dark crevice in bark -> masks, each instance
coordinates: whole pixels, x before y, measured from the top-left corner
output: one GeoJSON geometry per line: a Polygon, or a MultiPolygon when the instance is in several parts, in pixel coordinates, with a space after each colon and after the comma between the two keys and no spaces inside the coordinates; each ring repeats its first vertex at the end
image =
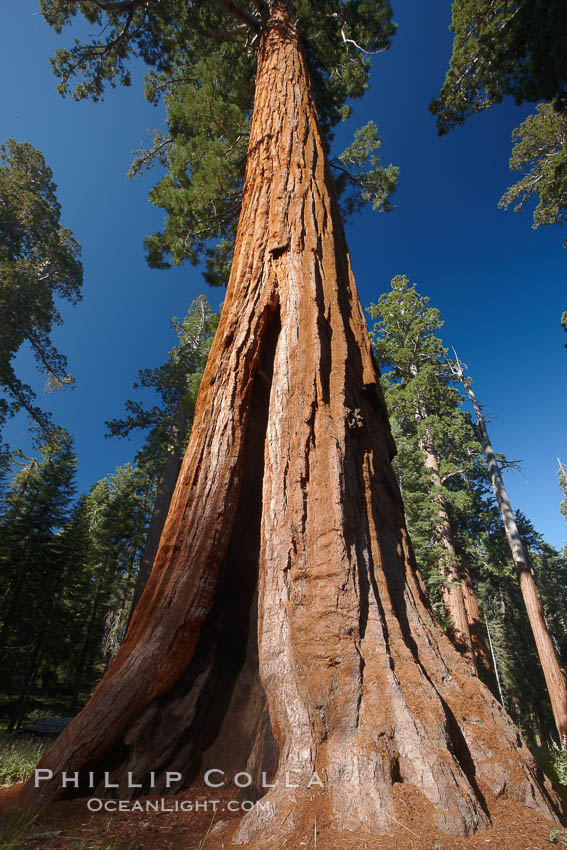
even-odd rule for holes
{"type": "Polygon", "coordinates": [[[356,547],[358,571],[358,577],[360,588],[360,638],[364,639],[368,622],[369,608],[370,583],[367,564],[364,555],[359,546],[356,547]]]}
{"type": "Polygon", "coordinates": [[[393,756],[390,763],[390,768],[392,785],[399,783],[403,783],[403,778],[401,774],[400,764],[399,760],[399,756],[393,756]]]}
{"type": "Polygon", "coordinates": [[[413,636],[407,612],[405,595],[406,581],[405,569],[393,572],[388,564],[384,569],[384,573],[389,595],[395,615],[399,623],[400,629],[406,645],[410,651],[416,662],[420,667],[426,678],[430,678],[420,661],[419,654],[419,649],[413,636]]]}
{"type": "Polygon", "coordinates": [[[267,327],[262,344],[261,356],[252,387],[244,455],[244,472],[234,524],[225,557],[220,567],[213,602],[202,628],[195,653],[189,666],[170,691],[153,702],[127,731],[123,739],[96,767],[96,782],[101,781],[105,771],[109,772],[112,783],[119,783],[119,789],[97,788],[99,796],[115,795],[125,797],[165,791],[165,771],[178,771],[184,777],[176,790],[189,786],[203,770],[214,768],[226,771],[226,782],[246,765],[253,778],[253,786],[246,788],[246,799],[256,799],[262,795],[261,775],[263,771],[270,777],[277,770],[278,752],[270,725],[265,695],[259,679],[257,633],[257,589],[261,523],[265,442],[275,350],[280,330],[280,319],[278,310],[267,327]],[[134,782],[142,784],[142,789],[128,789],[127,771],[132,772],[134,782]],[[155,771],[155,784],[150,788],[150,771],[155,771]]]}
{"type": "Polygon", "coordinates": [[[439,695],[440,700],[446,717],[447,729],[450,739],[452,747],[452,752],[455,757],[473,790],[485,814],[490,820],[490,814],[485,796],[483,794],[477,782],[474,761],[462,731],[452,711],[444,699],[439,695]]]}
{"type": "Polygon", "coordinates": [[[319,310],[317,314],[318,336],[321,348],[320,367],[320,376],[322,392],[322,402],[328,405],[330,396],[330,374],[332,365],[331,346],[332,329],[328,318],[324,312],[325,299],[323,289],[323,282],[321,276],[321,271],[318,261],[314,265],[314,277],[316,292],[316,298],[319,310]]]}

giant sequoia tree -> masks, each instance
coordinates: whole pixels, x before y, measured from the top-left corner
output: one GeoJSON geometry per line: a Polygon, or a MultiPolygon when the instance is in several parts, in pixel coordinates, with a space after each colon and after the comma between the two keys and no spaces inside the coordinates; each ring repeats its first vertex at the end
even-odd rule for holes
{"type": "MultiPolygon", "coordinates": [[[[265,846],[307,816],[314,792],[335,825],[385,831],[394,815],[394,783],[408,780],[431,802],[440,827],[464,835],[490,822],[486,791],[510,796],[551,815],[554,804],[537,780],[535,764],[510,720],[441,632],[431,614],[404,525],[402,504],[390,461],[394,450],[366,327],[355,288],[309,75],[316,66],[302,14],[329,24],[339,46],[368,37],[367,47],[379,47],[388,28],[388,8],[376,3],[258,1],[249,8],[227,2],[199,4],[199,9],[228,8],[255,34],[257,64],[253,114],[234,254],[226,299],[197,400],[192,433],[149,582],[136,608],[124,643],[92,698],[40,762],[43,769],[108,771],[126,795],[128,770],[144,778],[150,770],[179,769],[187,784],[204,767],[249,771],[258,783],[262,769],[274,779],[266,808],[248,813],[235,838],[265,846]],[[324,788],[307,787],[314,770],[324,778],[324,788]],[[286,771],[293,775],[297,788],[284,788],[286,771]],[[347,25],[361,22],[361,35],[347,25]]],[[[153,17],[195,7],[190,3],[99,3],[80,4],[81,8],[143,9],[148,18],[135,23],[151,40],[153,17]]],[[[36,789],[30,783],[21,792],[21,803],[37,803],[63,794],[58,776],[36,789]]]]}
{"type": "Polygon", "coordinates": [[[180,343],[170,352],[167,362],[157,368],[141,370],[135,388],[152,388],[161,396],[161,404],[148,408],[139,402],[126,401],[127,418],[107,422],[109,435],[125,437],[137,428],[146,431],[146,438],[136,457],[136,461],[146,474],[154,478],[156,482],[153,508],[138,571],[132,607],[136,605],[149,577],[177,479],[193,416],[196,398],[213,335],[218,323],[218,315],[214,314],[203,295],[192,304],[182,323],[176,317],[171,321],[180,343]]]}

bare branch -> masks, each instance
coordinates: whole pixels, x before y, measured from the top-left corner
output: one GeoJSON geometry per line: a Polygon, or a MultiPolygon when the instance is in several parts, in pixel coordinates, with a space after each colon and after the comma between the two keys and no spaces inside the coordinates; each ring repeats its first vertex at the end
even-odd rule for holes
{"type": "Polygon", "coordinates": [[[464,474],[465,470],[463,468],[450,473],[449,473],[441,478],[441,483],[444,484],[449,479],[458,475],[464,474]]]}
{"type": "Polygon", "coordinates": [[[389,49],[387,46],[371,51],[368,50],[359,45],[356,41],[350,38],[347,38],[345,33],[344,28],[341,28],[341,33],[343,40],[344,44],[350,43],[354,45],[358,50],[366,55],[376,55],[389,49]]]}
{"type": "Polygon", "coordinates": [[[261,25],[257,18],[252,15],[249,11],[243,8],[233,0],[218,0],[216,1],[232,14],[244,22],[251,29],[256,33],[260,32],[261,25]]]}

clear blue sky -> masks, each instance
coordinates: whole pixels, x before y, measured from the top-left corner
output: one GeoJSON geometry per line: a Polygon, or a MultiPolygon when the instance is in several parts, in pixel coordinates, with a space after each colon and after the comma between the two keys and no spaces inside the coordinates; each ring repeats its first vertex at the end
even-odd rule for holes
{"type": "MultiPolygon", "coordinates": [[[[439,91],[450,53],[450,0],[392,0],[399,29],[390,52],[375,57],[371,91],[356,106],[350,129],[373,118],[383,138],[382,159],[402,169],[395,211],[387,216],[368,212],[347,224],[347,234],[362,304],[376,300],[395,274],[406,274],[442,313],[445,320],[443,337],[469,366],[477,394],[491,417],[490,431],[496,450],[522,462],[524,473],[506,473],[511,498],[551,543],[559,546],[567,537],[567,526],[559,512],[560,492],[557,485],[557,455],[567,460],[566,340],[558,322],[567,305],[565,232],[555,227],[532,231],[530,214],[498,211],[497,200],[514,177],[507,169],[511,131],[531,110],[506,103],[470,120],[468,124],[439,140],[427,104],[439,91]]],[[[197,268],[152,272],[144,263],[142,237],[160,227],[163,214],[149,204],[146,194],[158,177],[155,172],[133,182],[125,177],[133,150],[145,136],[146,128],[159,127],[164,115],[144,101],[141,74],[135,75],[132,88],[111,90],[102,104],[78,103],[58,96],[47,59],[57,46],[71,43],[72,30],[57,37],[38,14],[38,0],[19,0],[3,9],[0,54],[3,100],[0,115],[0,140],[28,141],[42,151],[57,183],[63,222],[83,245],[84,297],[78,308],[63,306],[64,325],[55,330],[54,343],[67,355],[77,389],[39,399],[75,437],[80,466],[78,478],[80,491],[134,456],[136,441],[104,440],[104,420],[121,415],[138,369],[162,363],[174,341],[168,325],[171,315],[183,316],[191,301],[203,291],[216,307],[224,293],[207,288],[197,268]]],[[[17,359],[19,375],[40,389],[43,385],[26,350],[17,359]]],[[[6,434],[13,447],[28,448],[25,417],[14,420],[6,434]]]]}

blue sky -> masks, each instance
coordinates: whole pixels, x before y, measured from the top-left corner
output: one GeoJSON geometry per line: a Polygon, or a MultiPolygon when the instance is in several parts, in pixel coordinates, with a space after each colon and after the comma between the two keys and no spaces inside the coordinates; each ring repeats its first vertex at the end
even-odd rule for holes
{"type": "MultiPolygon", "coordinates": [[[[374,58],[372,88],[336,141],[349,143],[354,127],[373,119],[383,139],[382,161],[399,165],[401,173],[395,211],[387,216],[368,212],[346,223],[347,236],[362,304],[377,300],[395,274],[406,274],[444,315],[444,343],[455,346],[470,370],[479,400],[486,406],[495,450],[522,461],[523,473],[507,472],[506,479],[513,505],[521,509],[550,543],[560,546],[567,537],[567,526],[559,511],[561,495],[557,485],[557,456],[567,460],[565,383],[567,359],[559,318],[567,306],[567,251],[561,246],[567,234],[555,227],[532,231],[530,214],[498,211],[497,200],[514,178],[508,170],[511,132],[531,110],[507,102],[469,120],[468,124],[439,139],[427,106],[442,84],[451,46],[449,0],[392,0],[399,28],[391,50],[374,58]]],[[[19,0],[4,8],[0,48],[3,101],[0,116],[0,140],[28,141],[42,151],[57,183],[63,222],[83,245],[84,299],[76,308],[62,305],[63,325],[52,334],[56,346],[67,355],[77,388],[39,399],[75,437],[80,466],[78,480],[80,491],[133,457],[138,442],[104,438],[104,421],[121,415],[138,369],[161,364],[174,343],[168,322],[173,315],[183,316],[192,300],[203,291],[216,307],[224,293],[206,287],[198,268],[154,271],[145,266],[142,237],[160,228],[163,214],[147,201],[147,193],[158,177],[156,172],[130,182],[125,176],[134,150],[150,128],[162,125],[162,112],[143,101],[142,71],[135,73],[132,88],[111,90],[102,104],[78,103],[58,96],[48,60],[56,47],[71,44],[72,29],[57,37],[38,13],[39,0],[19,0]]],[[[15,419],[6,430],[11,446],[29,448],[25,417],[15,419]]],[[[43,383],[24,349],[17,358],[18,375],[40,389],[43,383]]]]}

